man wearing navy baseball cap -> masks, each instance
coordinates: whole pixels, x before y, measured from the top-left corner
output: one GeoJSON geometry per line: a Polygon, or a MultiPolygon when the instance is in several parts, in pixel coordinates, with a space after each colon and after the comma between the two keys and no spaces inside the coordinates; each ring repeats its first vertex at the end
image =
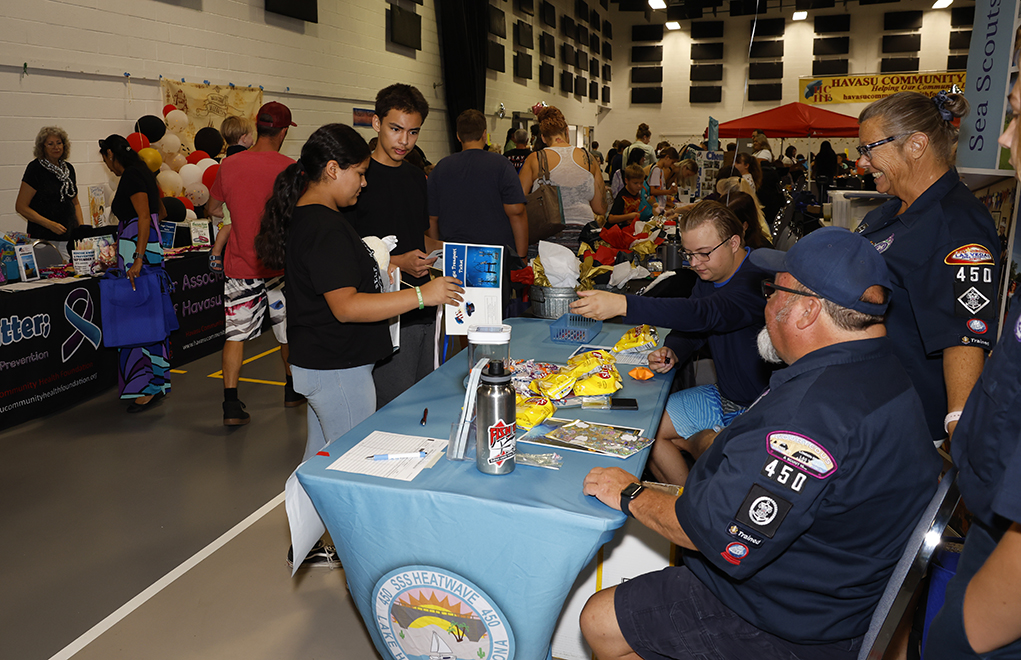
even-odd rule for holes
{"type": "Polygon", "coordinates": [[[759,341],[764,358],[789,365],[773,374],[765,393],[721,434],[694,465],[679,498],[645,488],[621,468],[596,468],[585,477],[584,492],[635,518],[686,549],[683,565],[632,578],[592,596],[581,615],[582,633],[600,660],[752,657],[849,660],[856,658],[873,612],[911,531],[936,487],[941,461],[931,445],[920,399],[893,352],[883,324],[890,281],[885,261],[867,240],[842,228],[825,228],[809,234],[787,252],[761,249],[751,253],[751,262],[775,276],[763,282],[766,324],[759,341]]]}

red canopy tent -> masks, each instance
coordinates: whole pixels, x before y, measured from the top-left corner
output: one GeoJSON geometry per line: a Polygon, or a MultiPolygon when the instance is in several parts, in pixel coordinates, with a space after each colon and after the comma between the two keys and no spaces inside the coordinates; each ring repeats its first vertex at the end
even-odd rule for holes
{"type": "Polygon", "coordinates": [[[806,104],[796,102],[719,124],[719,138],[734,138],[751,137],[753,129],[760,129],[769,137],[857,137],[859,128],[857,118],[830,111],[806,104]]]}

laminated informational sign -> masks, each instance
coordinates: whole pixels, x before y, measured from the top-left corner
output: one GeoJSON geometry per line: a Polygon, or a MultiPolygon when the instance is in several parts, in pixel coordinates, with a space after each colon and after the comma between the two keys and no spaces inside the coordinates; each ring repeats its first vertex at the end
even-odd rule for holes
{"type": "Polygon", "coordinates": [[[467,335],[469,325],[498,325],[502,323],[503,247],[499,246],[451,243],[444,244],[443,272],[445,276],[452,276],[461,281],[464,291],[462,302],[456,306],[448,305],[444,308],[446,316],[445,328],[448,335],[467,335]]]}

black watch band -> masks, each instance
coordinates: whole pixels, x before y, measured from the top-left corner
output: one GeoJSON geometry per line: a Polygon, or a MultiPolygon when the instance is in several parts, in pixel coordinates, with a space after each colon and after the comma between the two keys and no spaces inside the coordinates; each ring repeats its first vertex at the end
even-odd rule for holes
{"type": "Polygon", "coordinates": [[[645,488],[641,483],[631,483],[621,491],[620,502],[620,510],[630,517],[633,517],[629,509],[630,502],[636,498],[645,488]]]}

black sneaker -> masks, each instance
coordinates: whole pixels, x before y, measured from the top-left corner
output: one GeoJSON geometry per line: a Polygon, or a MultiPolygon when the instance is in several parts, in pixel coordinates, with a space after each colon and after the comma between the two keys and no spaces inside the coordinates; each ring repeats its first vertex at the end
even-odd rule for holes
{"type": "MultiPolygon", "coordinates": [[[[334,546],[325,544],[321,538],[313,547],[301,564],[302,567],[326,567],[331,569],[342,568],[342,564],[337,556],[334,546]]],[[[288,548],[287,559],[287,566],[293,568],[293,546],[288,548]]]]}
{"type": "Polygon", "coordinates": [[[239,426],[248,424],[250,421],[250,415],[244,411],[245,405],[239,401],[223,401],[223,422],[225,426],[239,426]]]}
{"type": "Polygon", "coordinates": [[[284,406],[290,408],[297,407],[306,402],[306,397],[303,395],[296,392],[291,384],[285,384],[285,389],[284,406]]]}

